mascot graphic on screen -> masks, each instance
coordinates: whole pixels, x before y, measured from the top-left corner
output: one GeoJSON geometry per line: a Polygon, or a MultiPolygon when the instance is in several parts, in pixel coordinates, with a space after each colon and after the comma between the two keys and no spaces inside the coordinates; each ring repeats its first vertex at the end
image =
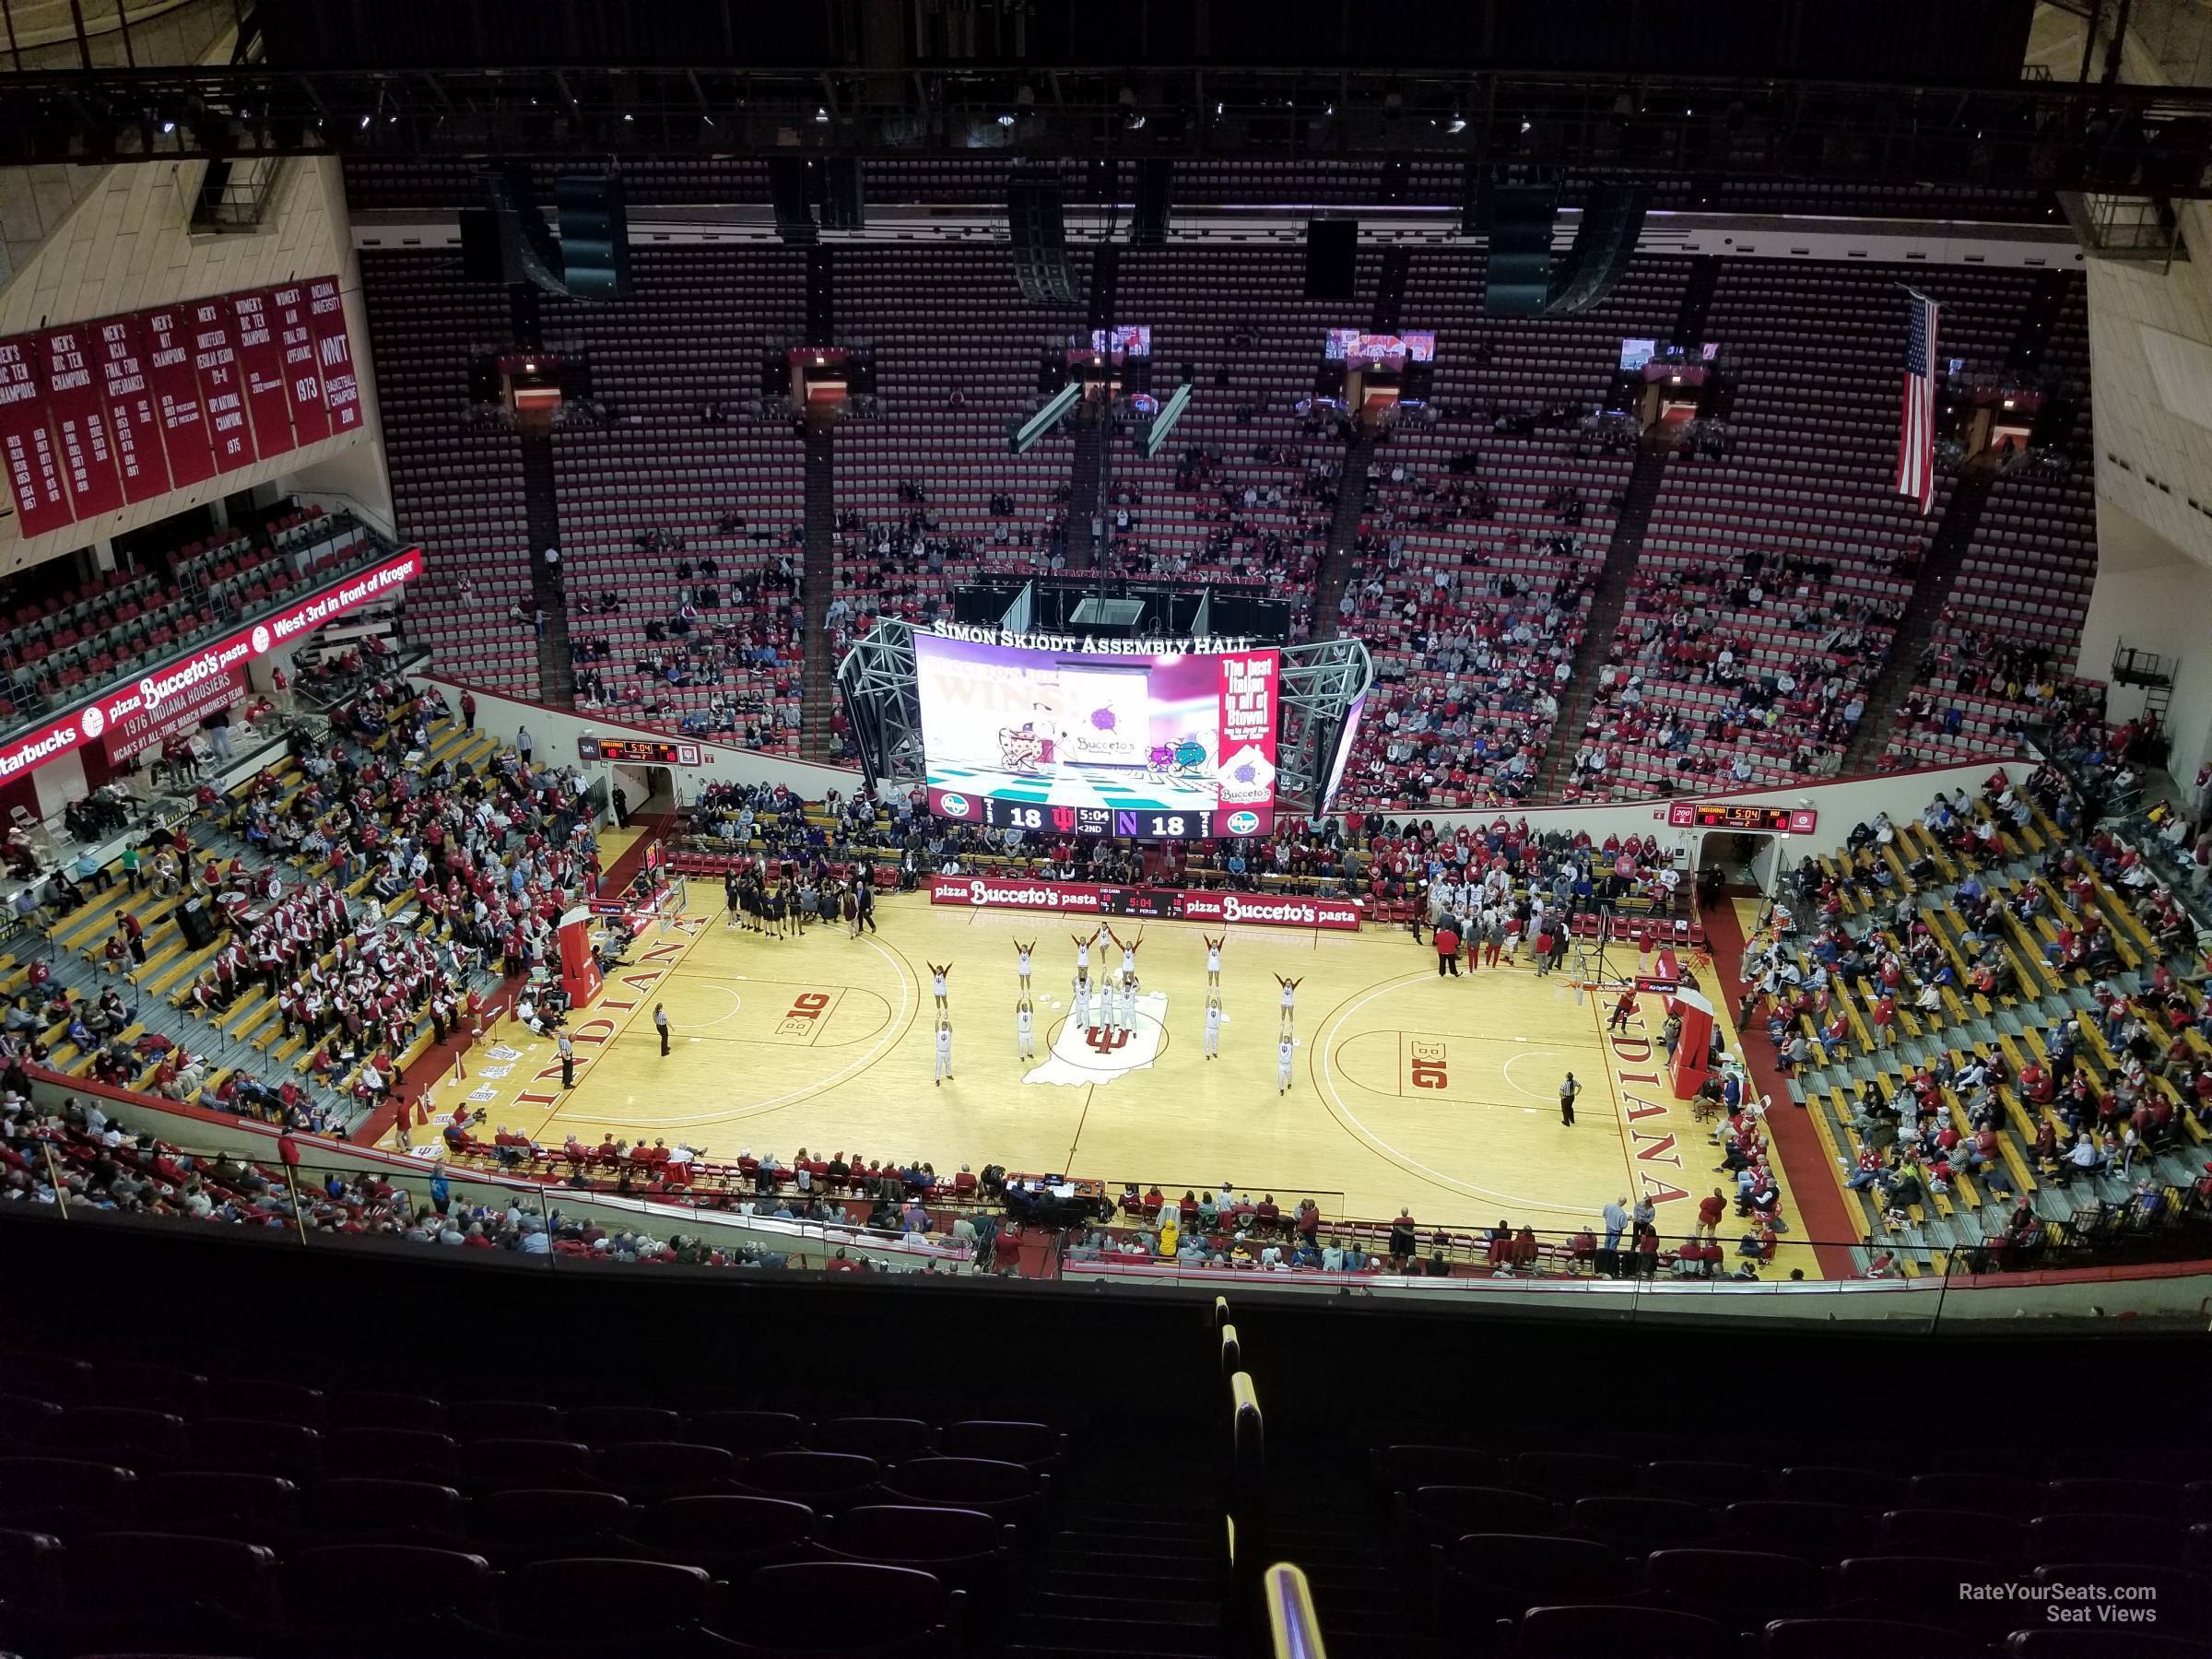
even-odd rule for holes
{"type": "Polygon", "coordinates": [[[1056,725],[1050,706],[1039,701],[1032,705],[1032,716],[1018,727],[1000,727],[998,733],[1002,768],[1012,772],[1037,775],[1053,767],[1056,760],[1056,725]]]}

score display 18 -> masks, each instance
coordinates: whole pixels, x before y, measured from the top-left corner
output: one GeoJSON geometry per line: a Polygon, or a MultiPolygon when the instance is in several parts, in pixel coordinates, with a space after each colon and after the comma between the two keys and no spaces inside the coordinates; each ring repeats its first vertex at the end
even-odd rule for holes
{"type": "Polygon", "coordinates": [[[986,827],[1014,829],[1042,833],[1110,836],[1145,841],[1212,839],[1216,814],[1209,810],[1182,810],[1053,806],[985,796],[981,798],[982,820],[986,827]]]}

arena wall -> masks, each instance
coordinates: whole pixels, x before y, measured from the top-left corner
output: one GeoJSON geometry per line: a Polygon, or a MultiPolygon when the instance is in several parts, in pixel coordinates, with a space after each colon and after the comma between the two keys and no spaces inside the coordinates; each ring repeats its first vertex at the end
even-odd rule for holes
{"type": "MultiPolygon", "coordinates": [[[[1698,794],[1697,800],[1814,807],[1819,814],[1817,831],[1788,840],[1790,855],[1825,853],[1841,846],[1853,825],[1884,810],[1899,820],[1918,816],[1937,790],[1976,793],[1994,770],[2001,768],[2017,781],[2033,769],[2022,760],[1988,759],[1948,767],[1925,768],[1847,781],[1772,790],[1698,794]]],[[[747,751],[743,747],[701,741],[702,766],[676,769],[680,800],[688,804],[703,787],[718,782],[781,783],[813,801],[832,788],[847,795],[859,784],[858,771],[747,751]]],[[[578,755],[578,739],[587,733],[665,739],[667,735],[596,715],[574,713],[504,694],[474,688],[479,726],[510,742],[519,726],[530,727],[538,756],[573,761],[578,755]]],[[[1668,829],[1665,801],[1515,806],[1501,810],[1509,819],[1525,816],[1536,829],[1583,830],[1601,841],[1606,835],[1657,833],[1663,845],[1696,845],[1704,830],[1668,829]]],[[[1500,808],[1393,815],[1431,819],[1441,826],[1489,823],[1501,814],[1500,808]]],[[[456,705],[463,685],[432,673],[415,677],[421,684],[436,686],[456,705]]]]}

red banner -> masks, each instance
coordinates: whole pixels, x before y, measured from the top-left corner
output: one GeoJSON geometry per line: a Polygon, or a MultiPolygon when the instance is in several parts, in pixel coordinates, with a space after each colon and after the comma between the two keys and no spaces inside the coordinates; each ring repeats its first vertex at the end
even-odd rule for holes
{"type": "Polygon", "coordinates": [[[307,292],[303,285],[292,284],[273,290],[271,294],[294,441],[302,448],[330,436],[330,419],[325,406],[307,292]]]}
{"type": "Polygon", "coordinates": [[[310,310],[327,416],[333,434],[357,429],[363,421],[340,288],[335,277],[324,277],[309,283],[310,310]]]}
{"type": "Polygon", "coordinates": [[[276,337],[274,307],[269,293],[253,292],[230,297],[235,325],[238,364],[241,371],[246,404],[252,421],[253,445],[261,459],[267,459],[295,447],[282,350],[276,337]]]}
{"type": "Polygon", "coordinates": [[[422,550],[417,547],[298,601],[282,611],[157,668],[136,680],[113,686],[52,722],[0,744],[0,784],[19,776],[174,699],[183,698],[207,680],[239,669],[362,605],[395,598],[402,584],[422,573],[422,550]]]}
{"type": "Polygon", "coordinates": [[[190,326],[182,310],[167,309],[147,313],[144,319],[150,346],[148,373],[162,428],[164,445],[172,488],[182,488],[210,477],[218,470],[194,365],[190,326]]]}
{"type": "Polygon", "coordinates": [[[53,441],[41,391],[31,368],[37,342],[29,338],[0,339],[0,458],[6,464],[11,495],[23,536],[35,536],[73,524],[66,488],[53,441]]]}
{"type": "Polygon", "coordinates": [[[42,388],[65,483],[76,518],[81,522],[119,509],[124,505],[96,360],[89,325],[49,331],[39,338],[42,388]]]}
{"type": "MultiPolygon", "coordinates": [[[[178,679],[176,670],[142,678],[137,684],[138,709],[108,725],[102,736],[109,759],[119,763],[176,734],[192,732],[206,717],[242,700],[247,690],[246,670],[241,663],[224,667],[212,667],[165,695],[162,687],[178,679]]],[[[184,668],[188,671],[207,659],[196,655],[184,668]]]]}
{"type": "Polygon", "coordinates": [[[122,315],[96,325],[96,335],[102,376],[102,391],[124,500],[134,503],[168,492],[171,486],[159,417],[147,375],[147,335],[142,318],[122,315]]]}
{"type": "Polygon", "coordinates": [[[1246,893],[1205,889],[1135,888],[995,876],[937,876],[930,878],[931,903],[990,909],[1048,910],[1093,914],[1115,909],[1114,899],[1122,898],[1124,912],[1134,916],[1357,931],[1365,918],[1359,905],[1350,900],[1287,894],[1246,893]]]}
{"type": "Polygon", "coordinates": [[[194,367],[218,473],[251,465],[257,458],[245,406],[243,378],[238,360],[235,326],[228,300],[219,299],[194,302],[189,309],[194,367]]]}

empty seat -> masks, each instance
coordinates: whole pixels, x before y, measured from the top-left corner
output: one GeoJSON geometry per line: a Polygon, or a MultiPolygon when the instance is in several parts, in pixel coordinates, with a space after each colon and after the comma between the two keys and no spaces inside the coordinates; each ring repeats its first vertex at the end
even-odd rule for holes
{"type": "MultiPolygon", "coordinates": [[[[713,1609],[714,1580],[702,1570],[673,1562],[601,1557],[559,1559],[534,1563],[509,1576],[501,1602],[502,1628],[512,1634],[563,1642],[634,1642],[655,1633],[695,1626],[713,1609]]],[[[803,1614],[819,1626],[830,1602],[806,1606],[803,1614]]],[[[759,1608],[747,1605],[747,1629],[759,1608]]]]}
{"type": "Polygon", "coordinates": [[[1959,1510],[1907,1509],[1886,1512],[1880,1519],[1878,1536],[1884,1552],[1902,1554],[1940,1552],[1954,1556],[1977,1555],[1993,1564],[2003,1565],[2020,1559],[2025,1530],[2022,1522],[2006,1516],[1959,1510]]]}
{"type": "Polygon", "coordinates": [[[1870,1548],[1875,1534],[1875,1525],[1858,1512],[1838,1504],[1782,1500],[1756,1500],[1729,1505],[1723,1514],[1724,1530],[1731,1541],[1743,1547],[1762,1548],[1828,1563],[1839,1560],[1848,1554],[1870,1548]]]}
{"type": "Polygon", "coordinates": [[[928,1424],[912,1418],[863,1416],[833,1418],[818,1423],[812,1442],[818,1452],[853,1454],[871,1458],[886,1465],[925,1454],[932,1450],[933,1432],[928,1424]]]}
{"type": "Polygon", "coordinates": [[[817,1554],[842,1559],[915,1567],[931,1572],[949,1588],[960,1589],[976,1597],[995,1596],[1006,1575],[1015,1529],[978,1512],[945,1508],[893,1505],[860,1505],[834,1517],[815,1547],[817,1554]]]}
{"type": "Polygon", "coordinates": [[[57,1606],[61,1593],[61,1562],[64,1547],[59,1538],[48,1533],[18,1528],[0,1528],[0,1607],[38,1618],[57,1606]]]}
{"type": "Polygon", "coordinates": [[[194,1467],[241,1472],[277,1474],[297,1480],[312,1480],[324,1471],[324,1436],[313,1428],[276,1419],[208,1418],[194,1426],[193,1461],[194,1467]]]}
{"type": "Polygon", "coordinates": [[[1589,1497],[1575,1503],[1568,1514],[1568,1529],[1574,1534],[1599,1539],[1630,1554],[1640,1555],[1672,1545],[1698,1544],[1713,1535],[1717,1526],[1707,1510],[1682,1500],[1636,1496],[1589,1497]]]}
{"type": "Polygon", "coordinates": [[[337,1428],[383,1428],[433,1431],[442,1429],[445,1409],[441,1402],[428,1396],[381,1391],[355,1391],[337,1394],[329,1403],[331,1423],[337,1428]]]}
{"type": "Polygon", "coordinates": [[[471,1442],[461,1449],[457,1461],[457,1478],[468,1489],[481,1493],[513,1487],[561,1488],[590,1485],[594,1465],[592,1450],[579,1441],[562,1441],[489,1439],[471,1442]]]}
{"type": "Polygon", "coordinates": [[[1041,1422],[994,1419],[971,1419],[952,1424],[939,1436],[938,1448],[947,1456],[981,1458],[1042,1467],[1056,1465],[1065,1459],[1067,1436],[1041,1422]]]}
{"type": "Polygon", "coordinates": [[[157,1475],[141,1483],[137,1518],[150,1528],[173,1527],[241,1538],[259,1543],[276,1544],[290,1538],[299,1528],[298,1488],[292,1481],[276,1476],[226,1472],[186,1471],[157,1475]]]}
{"type": "Polygon", "coordinates": [[[383,1427],[342,1428],[328,1438],[324,1467],[333,1475],[360,1475],[406,1479],[449,1480],[458,1470],[454,1441],[441,1432],[383,1427]]]}
{"type": "Polygon", "coordinates": [[[182,1466],[191,1457],[192,1441],[182,1418],[171,1413],[134,1407],[82,1406],[67,1409],[59,1440],[62,1445],[76,1453],[122,1464],[140,1472],[182,1466]]]}
{"type": "Polygon", "coordinates": [[[1764,1471],[1746,1464],[1721,1461],[1660,1460],[1648,1463],[1641,1471],[1638,1488],[1648,1495],[1677,1499],[1716,1510],[1735,1501],[1770,1496],[1771,1482],[1764,1471]]]}
{"type": "Polygon", "coordinates": [[[1924,1474],[1913,1477],[1910,1484],[1910,1505],[1939,1509],[1970,1510],[2023,1517],[2042,1512],[2043,1483],[2025,1477],[1994,1473],[1964,1472],[1954,1474],[1924,1474]]]}
{"type": "Polygon", "coordinates": [[[841,1562],[812,1561],[766,1567],[733,1589],[733,1603],[746,1609],[741,1633],[747,1647],[779,1653],[909,1652],[951,1629],[959,1598],[933,1574],[904,1567],[841,1562]],[[838,1610],[834,1629],[820,1618],[824,1607],[838,1610]]]}
{"type": "Polygon", "coordinates": [[[2181,1514],[2184,1495],[2181,1487],[2143,1480],[2102,1477],[2059,1478],[2047,1483],[2040,1512],[2046,1514],[2081,1514],[2093,1513],[2167,1517],[2181,1514]]]}
{"type": "Polygon", "coordinates": [[[455,1550],[411,1545],[369,1544],[324,1547],[298,1552],[281,1569],[280,1586],[287,1619],[296,1632],[313,1631],[325,1645],[371,1621],[370,1640],[391,1649],[405,1645],[409,1629],[427,1635],[432,1621],[453,1617],[488,1625],[498,1618],[492,1571],[483,1556],[455,1550]]]}
{"type": "Polygon", "coordinates": [[[543,1402],[490,1399],[454,1403],[448,1412],[448,1431],[465,1443],[488,1440],[561,1440],[569,1437],[565,1415],[559,1407],[543,1402]]]}
{"type": "Polygon", "coordinates": [[[53,1525],[67,1531],[84,1524],[114,1524],[133,1515],[138,1477],[130,1468],[87,1460],[49,1457],[0,1457],[0,1517],[17,1526],[53,1525]]]}
{"type": "Polygon", "coordinates": [[[672,1441],[618,1441],[607,1445],[598,1455],[598,1480],[639,1500],[729,1490],[737,1465],[730,1453],[723,1448],[672,1441]]]}
{"type": "MultiPolygon", "coordinates": [[[[877,1489],[884,1472],[875,1459],[855,1454],[804,1451],[767,1453],[747,1462],[738,1481],[747,1490],[763,1496],[785,1498],[806,1503],[819,1512],[830,1512],[841,1506],[865,1500],[877,1489]]],[[[918,1459],[906,1466],[927,1471],[932,1464],[955,1460],[918,1459]]],[[[1035,1478],[1022,1469],[1025,1479],[1035,1478]]]]}
{"type": "Polygon", "coordinates": [[[275,1619],[274,1578],[276,1557],[269,1548],[240,1541],[185,1533],[115,1532],[88,1534],[71,1542],[64,1558],[65,1595],[73,1619],[174,1619],[186,1608],[209,1606],[241,1620],[265,1623],[275,1619]]]}
{"type": "Polygon", "coordinates": [[[574,1409],[568,1413],[568,1434],[575,1440],[595,1446],[641,1441],[679,1442],[684,1440],[681,1416],[672,1410],[626,1406],[601,1406],[574,1409]]]}
{"type": "Polygon", "coordinates": [[[487,1494],[477,1499],[471,1520],[471,1541],[506,1566],[560,1555],[614,1553],[617,1540],[629,1531],[633,1522],[633,1505],[619,1494],[606,1491],[515,1488],[487,1494]]]}
{"type": "Polygon", "coordinates": [[[1779,1495],[1789,1500],[1836,1504],[1870,1513],[1905,1505],[1908,1487],[1903,1477],[1885,1473],[1834,1465],[1794,1465],[1783,1469],[1778,1488],[1779,1495]]]}
{"type": "Polygon", "coordinates": [[[698,1566],[725,1579],[774,1562],[799,1558],[817,1529],[815,1512],[804,1503],[747,1495],[724,1493],[668,1499],[654,1504],[637,1517],[629,1535],[641,1554],[698,1566]]]}
{"type": "Polygon", "coordinates": [[[1756,1629],[1771,1620],[1825,1610],[1830,1600],[1827,1583],[1818,1565],[1800,1558],[1761,1551],[1672,1547],[1654,1552],[1644,1560],[1644,1582],[1648,1592],[1665,1605],[1729,1622],[1736,1629],[1756,1629]]]}
{"type": "Polygon", "coordinates": [[[1446,1544],[1470,1533],[1546,1534],[1557,1529],[1562,1518],[1559,1507],[1542,1496],[1511,1488],[1434,1486],[1399,1494],[1399,1515],[1408,1541],[1417,1544],[1446,1544]]]}
{"type": "Polygon", "coordinates": [[[1533,1606],[1599,1604],[1622,1600],[1631,1592],[1631,1577],[1626,1557],[1595,1540],[1522,1535],[1486,1534],[1465,1535],[1439,1550],[1434,1599],[1441,1628],[1453,1628],[1458,1619],[1512,1619],[1533,1606]]]}
{"type": "Polygon", "coordinates": [[[1376,1482],[1383,1491],[1407,1490],[1420,1485],[1495,1486],[1507,1484],[1506,1464],[1489,1453],[1456,1446],[1394,1444],[1374,1450],[1371,1460],[1376,1482]]]}
{"type": "Polygon", "coordinates": [[[1837,1569],[1835,1612],[1869,1619],[1896,1618],[1948,1628],[1984,1640],[1994,1640],[2010,1630],[2021,1617],[2021,1604],[2000,1599],[1980,1600],[1959,1597],[1959,1583],[1990,1582],[1994,1574],[1988,1563],[1957,1557],[1888,1555],[1847,1558],[1837,1569]]]}
{"type": "Polygon", "coordinates": [[[1642,1606],[1531,1606],[1521,1618],[1513,1652],[1517,1659],[1586,1659],[1598,1654],[1634,1655],[1634,1659],[1734,1659],[1738,1650],[1735,1634],[1711,1620],[1686,1613],[1642,1606]]]}
{"type": "Polygon", "coordinates": [[[1525,1452],[1513,1459],[1512,1479],[1513,1483],[1563,1502],[1573,1502],[1585,1498],[1633,1492],[1636,1483],[1635,1470],[1626,1460],[1606,1454],[1562,1452],[1525,1452]]]}
{"type": "Polygon", "coordinates": [[[690,1437],[697,1442],[721,1447],[741,1459],[768,1452],[798,1448],[805,1443],[805,1424],[797,1415],[789,1412],[731,1409],[695,1414],[691,1419],[690,1437]]]}
{"type": "Polygon", "coordinates": [[[2141,1514],[2076,1512],[2038,1516],[2029,1521],[2023,1550],[2026,1560],[2038,1563],[2090,1560],[2170,1566],[2179,1565],[2187,1538],[2179,1529],[2159,1525],[2141,1514]]]}
{"type": "Polygon", "coordinates": [[[1941,1627],[1871,1619],[1816,1618],[1777,1620],[1766,1625],[1759,1650],[1760,1659],[1985,1659],[1986,1650],[1980,1642],[1941,1627]]]}
{"type": "MultiPolygon", "coordinates": [[[[2071,1600],[2078,1606],[2087,1593],[2094,1592],[2100,1604],[2114,1608],[2155,1612],[2156,1618],[2138,1625],[2162,1635],[2212,1640],[2212,1580],[2177,1568],[2101,1560],[2091,1562],[2048,1563],[2033,1570],[2036,1583],[2080,1592],[2071,1600]]],[[[2098,1620],[2105,1628],[2127,1629],[2130,1619],[2098,1620]]]]}
{"type": "Polygon", "coordinates": [[[300,1505],[306,1531],[331,1540],[410,1542],[438,1545],[465,1535],[460,1493],[453,1488],[435,1483],[365,1477],[345,1477],[323,1481],[308,1490],[300,1505]]]}

